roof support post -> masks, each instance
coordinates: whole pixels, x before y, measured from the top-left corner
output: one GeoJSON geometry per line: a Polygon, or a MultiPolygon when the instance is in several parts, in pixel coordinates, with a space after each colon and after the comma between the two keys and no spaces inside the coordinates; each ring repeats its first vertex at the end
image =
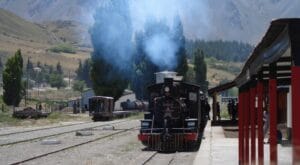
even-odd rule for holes
{"type": "Polygon", "coordinates": [[[291,81],[292,113],[292,138],[293,158],[293,164],[300,164],[300,122],[299,118],[300,114],[300,106],[299,102],[300,94],[300,36],[299,38],[300,31],[299,33],[300,24],[298,23],[291,23],[289,26],[289,31],[291,43],[292,68],[291,69],[291,81]]]}
{"type": "Polygon", "coordinates": [[[244,152],[245,156],[244,155],[245,159],[245,164],[249,164],[250,163],[249,156],[249,109],[250,111],[249,106],[250,91],[248,87],[245,88],[247,88],[245,92],[244,105],[244,118],[245,116],[244,120],[245,124],[244,125],[245,127],[244,128],[245,134],[244,132],[245,138],[245,154],[244,152]]]}
{"type": "Polygon", "coordinates": [[[217,94],[215,91],[213,94],[213,101],[212,105],[213,113],[213,122],[217,121],[216,120],[216,116],[217,110],[216,107],[217,109],[217,103],[216,105],[217,101],[217,94]]]}
{"type": "Polygon", "coordinates": [[[241,89],[243,88],[239,88],[239,96],[238,113],[238,117],[239,133],[239,163],[240,165],[243,164],[244,160],[244,129],[244,100],[245,92],[241,89]]]}
{"type": "Polygon", "coordinates": [[[300,94],[300,66],[293,66],[292,69],[292,78],[291,82],[292,96],[292,134],[293,160],[293,164],[299,164],[300,162],[300,122],[299,118],[300,114],[300,106],[299,102],[300,94]]]}
{"type": "Polygon", "coordinates": [[[262,71],[260,71],[258,75],[257,93],[257,119],[258,131],[257,129],[258,135],[258,163],[259,165],[263,165],[264,163],[264,146],[263,141],[264,137],[263,132],[263,86],[264,88],[263,82],[263,78],[262,71]]]}
{"type": "Polygon", "coordinates": [[[270,70],[269,89],[269,97],[270,123],[270,164],[273,165],[277,165],[278,160],[277,155],[277,89],[276,70],[276,63],[271,63],[270,66],[270,70]]]}
{"type": "Polygon", "coordinates": [[[255,82],[254,78],[252,78],[250,86],[250,101],[249,99],[250,107],[250,114],[251,122],[250,120],[251,126],[251,165],[256,164],[256,131],[256,110],[255,106],[256,90],[255,82]]]}

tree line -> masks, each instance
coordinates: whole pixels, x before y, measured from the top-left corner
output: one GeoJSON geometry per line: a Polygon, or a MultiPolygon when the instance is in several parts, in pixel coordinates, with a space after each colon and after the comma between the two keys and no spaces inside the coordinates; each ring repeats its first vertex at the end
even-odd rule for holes
{"type": "Polygon", "coordinates": [[[204,52],[206,56],[215,58],[218,60],[229,61],[240,62],[244,62],[248,57],[254,48],[253,46],[249,44],[236,41],[225,41],[219,40],[215,41],[195,40],[188,40],[186,43],[187,53],[189,58],[192,58],[194,50],[200,49],[204,52]]]}
{"type": "Polygon", "coordinates": [[[51,87],[55,87],[60,88],[66,86],[66,85],[63,79],[63,70],[61,64],[58,62],[55,69],[53,66],[45,64],[43,65],[39,62],[36,63],[36,67],[31,61],[28,57],[26,67],[24,67],[24,63],[22,55],[20,48],[12,57],[8,58],[4,66],[3,67],[1,59],[0,61],[0,70],[2,70],[3,94],[3,100],[7,105],[11,105],[18,106],[24,96],[25,96],[27,87],[31,88],[34,84],[30,83],[32,79],[38,84],[46,83],[51,85],[51,87]]]}
{"type": "MultiPolygon", "coordinates": [[[[25,70],[26,72],[26,78],[31,79],[29,80],[34,80],[37,85],[45,83],[50,85],[52,87],[61,88],[66,86],[66,84],[64,80],[63,79],[63,70],[61,65],[60,62],[57,63],[55,67],[54,67],[51,65],[45,64],[41,64],[41,62],[39,61],[35,64],[34,65],[30,59],[31,58],[28,58],[25,70]]],[[[30,87],[32,87],[34,85],[29,82],[29,84],[26,84],[30,87]]]]}

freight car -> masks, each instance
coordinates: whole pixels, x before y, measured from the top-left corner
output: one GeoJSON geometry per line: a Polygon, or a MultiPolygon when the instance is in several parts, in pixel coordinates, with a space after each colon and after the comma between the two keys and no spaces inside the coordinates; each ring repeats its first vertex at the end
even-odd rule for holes
{"type": "Polygon", "coordinates": [[[137,100],[133,101],[130,101],[129,99],[123,102],[121,102],[120,107],[121,105],[122,109],[126,111],[127,110],[132,110],[143,111],[147,110],[148,106],[148,103],[144,101],[137,100]]]}
{"type": "Polygon", "coordinates": [[[113,97],[101,96],[94,96],[89,98],[89,108],[90,116],[92,116],[92,120],[95,121],[108,120],[112,120],[113,118],[114,103],[114,99],[113,97]]]}
{"type": "Polygon", "coordinates": [[[204,128],[206,124],[206,118],[203,106],[204,104],[204,97],[199,86],[186,83],[180,80],[175,80],[172,78],[165,78],[163,82],[148,87],[149,97],[149,113],[145,114],[144,118],[141,122],[141,127],[138,139],[147,147],[152,150],[165,151],[192,150],[198,149],[201,141],[204,128]]]}

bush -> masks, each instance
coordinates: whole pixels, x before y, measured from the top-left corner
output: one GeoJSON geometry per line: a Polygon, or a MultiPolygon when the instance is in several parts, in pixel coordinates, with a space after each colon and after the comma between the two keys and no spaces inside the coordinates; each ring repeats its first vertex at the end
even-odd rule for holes
{"type": "Polygon", "coordinates": [[[73,90],[81,92],[83,92],[83,91],[85,87],[86,86],[84,81],[75,81],[72,88],[73,88],[73,90]]]}
{"type": "Polygon", "coordinates": [[[76,50],[72,45],[68,44],[63,43],[65,44],[60,44],[49,49],[48,50],[52,52],[59,53],[63,52],[64,53],[68,53],[75,54],[76,52],[76,50]]]}
{"type": "Polygon", "coordinates": [[[0,123],[3,124],[8,124],[17,125],[20,120],[12,117],[11,113],[5,112],[1,112],[0,110],[0,123]]]}
{"type": "Polygon", "coordinates": [[[66,85],[65,81],[63,80],[63,76],[59,74],[54,74],[56,73],[52,74],[51,73],[49,82],[52,88],[53,87],[57,87],[58,89],[62,87],[65,87],[66,85]]]}

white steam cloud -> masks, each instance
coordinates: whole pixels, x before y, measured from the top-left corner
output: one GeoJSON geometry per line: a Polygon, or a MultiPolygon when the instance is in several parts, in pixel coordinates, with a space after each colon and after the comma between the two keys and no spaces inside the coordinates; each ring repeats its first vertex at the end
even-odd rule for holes
{"type": "MultiPolygon", "coordinates": [[[[146,55],[148,55],[152,62],[159,66],[162,69],[173,69],[177,66],[176,55],[181,43],[176,41],[176,30],[173,25],[176,25],[175,17],[180,17],[182,21],[182,24],[199,25],[199,20],[204,26],[208,24],[208,18],[206,14],[206,4],[204,1],[192,0],[187,1],[181,0],[106,0],[100,1],[101,10],[97,10],[94,14],[94,25],[100,23],[108,27],[106,27],[98,30],[92,27],[93,36],[91,37],[94,48],[101,47],[103,52],[106,52],[104,56],[105,59],[112,64],[122,69],[127,68],[123,66],[132,58],[133,53],[131,48],[132,40],[134,39],[134,35],[138,32],[144,32],[149,20],[163,21],[169,30],[157,28],[155,32],[146,37],[143,44],[146,55]],[[112,8],[118,10],[118,13],[110,12],[110,7],[106,8],[110,4],[119,5],[112,8]],[[128,2],[128,10],[124,5],[126,1],[128,2]],[[126,22],[130,22],[130,25],[126,25],[126,22]],[[127,34],[133,35],[130,38],[127,34]],[[197,24],[195,24],[195,19],[197,19],[197,24]]],[[[202,28],[203,35],[207,34],[204,29],[208,28],[202,28]]],[[[182,32],[185,36],[190,34],[187,32],[182,32]]],[[[195,29],[200,27],[196,26],[195,29]]]]}
{"type": "Polygon", "coordinates": [[[146,40],[145,45],[145,49],[147,54],[151,60],[152,62],[161,67],[163,67],[169,69],[174,69],[174,68],[177,64],[176,58],[175,55],[177,51],[179,46],[172,40],[172,38],[166,34],[158,34],[160,35],[155,35],[146,40]]]}
{"type": "Polygon", "coordinates": [[[210,14],[208,3],[209,0],[130,0],[130,7],[132,19],[132,23],[135,30],[141,30],[145,22],[150,18],[154,18],[158,20],[164,20],[170,25],[171,25],[174,17],[178,15],[181,19],[184,25],[187,25],[190,31],[185,31],[185,36],[188,38],[194,38],[198,37],[204,38],[210,35],[210,17],[209,12],[210,14]]]}

